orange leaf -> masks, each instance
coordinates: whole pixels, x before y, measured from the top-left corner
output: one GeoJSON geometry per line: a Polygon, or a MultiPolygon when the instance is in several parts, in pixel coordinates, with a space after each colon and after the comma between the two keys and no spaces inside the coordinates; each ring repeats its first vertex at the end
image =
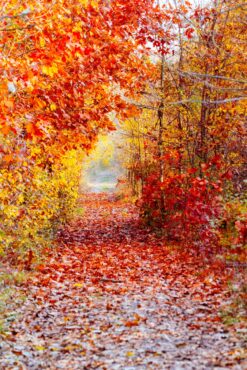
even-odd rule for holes
{"type": "Polygon", "coordinates": [[[2,132],[5,136],[9,134],[8,133],[11,131],[11,127],[8,125],[4,125],[1,130],[2,132]]]}
{"type": "Polygon", "coordinates": [[[138,320],[132,320],[134,321],[129,321],[125,322],[125,326],[127,327],[131,327],[138,326],[139,322],[138,320]]]}
{"type": "Polygon", "coordinates": [[[14,106],[14,102],[10,100],[6,101],[5,102],[5,106],[9,108],[13,108],[14,106]]]}
{"type": "Polygon", "coordinates": [[[13,162],[13,156],[10,154],[6,155],[3,157],[3,159],[6,163],[10,163],[13,162]]]}

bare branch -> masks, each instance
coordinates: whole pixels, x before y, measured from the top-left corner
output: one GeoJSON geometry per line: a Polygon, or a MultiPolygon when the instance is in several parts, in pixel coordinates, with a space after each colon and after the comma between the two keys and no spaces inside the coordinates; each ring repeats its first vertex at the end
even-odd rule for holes
{"type": "Polygon", "coordinates": [[[244,4],[239,4],[235,6],[227,8],[219,12],[219,14],[223,14],[237,9],[240,8],[242,8],[247,7],[247,3],[242,3],[244,4]]]}
{"type": "Polygon", "coordinates": [[[240,83],[245,84],[247,83],[247,80],[241,80],[227,77],[218,75],[203,74],[194,72],[183,71],[179,71],[179,74],[185,77],[188,75],[189,76],[199,77],[203,78],[208,77],[206,78],[220,79],[228,81],[240,83]]]}
{"type": "MultiPolygon", "coordinates": [[[[226,104],[227,103],[240,101],[245,100],[247,100],[247,96],[242,96],[244,97],[236,97],[227,99],[219,100],[206,100],[194,99],[190,99],[182,100],[174,102],[164,102],[164,106],[163,109],[168,106],[178,105],[182,105],[188,103],[192,103],[207,105],[207,106],[214,105],[226,104]]],[[[143,109],[147,109],[157,111],[161,110],[160,109],[159,107],[144,105],[138,103],[132,102],[132,104],[139,108],[143,109]]]]}

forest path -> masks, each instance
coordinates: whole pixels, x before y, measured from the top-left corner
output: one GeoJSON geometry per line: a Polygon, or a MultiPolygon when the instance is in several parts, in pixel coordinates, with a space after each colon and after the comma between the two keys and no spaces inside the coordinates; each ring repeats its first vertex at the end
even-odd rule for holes
{"type": "Polygon", "coordinates": [[[140,226],[138,222],[138,212],[134,206],[114,199],[114,195],[100,194],[89,194],[80,201],[85,213],[63,230],[59,234],[57,255],[53,256],[47,265],[41,266],[40,270],[30,283],[28,297],[19,311],[19,315],[10,327],[10,332],[5,341],[0,344],[0,369],[99,369],[103,370],[172,369],[244,369],[243,356],[243,343],[218,320],[218,308],[227,297],[222,287],[225,276],[216,273],[208,266],[203,266],[202,258],[194,257],[187,252],[164,246],[164,242],[140,226]]]}

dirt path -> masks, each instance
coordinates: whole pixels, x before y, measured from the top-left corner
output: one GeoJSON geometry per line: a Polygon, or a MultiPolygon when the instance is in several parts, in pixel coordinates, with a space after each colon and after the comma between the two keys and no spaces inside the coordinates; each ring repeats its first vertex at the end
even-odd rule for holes
{"type": "Polygon", "coordinates": [[[86,213],[60,233],[57,255],[52,257],[48,265],[40,267],[40,271],[30,284],[28,298],[20,309],[17,319],[10,325],[10,333],[0,345],[0,369],[104,369],[108,370],[163,369],[245,369],[243,342],[234,331],[229,331],[219,320],[217,314],[222,301],[229,299],[222,289],[225,273],[217,274],[210,270],[210,266],[205,266],[202,259],[191,256],[185,251],[177,251],[167,246],[153,235],[139,226],[137,212],[134,206],[114,201],[110,196],[92,194],[81,200],[86,213]]]}

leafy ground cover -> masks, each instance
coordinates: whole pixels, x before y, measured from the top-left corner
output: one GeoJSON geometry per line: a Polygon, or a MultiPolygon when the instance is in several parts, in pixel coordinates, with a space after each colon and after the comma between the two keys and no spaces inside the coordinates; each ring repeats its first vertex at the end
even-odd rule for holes
{"type": "Polygon", "coordinates": [[[22,282],[19,291],[26,296],[21,305],[16,306],[14,318],[10,320],[6,331],[1,333],[0,356],[0,368],[7,369],[126,369],[245,369],[246,363],[244,335],[247,331],[243,319],[231,326],[226,326],[222,320],[222,306],[231,300],[227,283],[232,277],[231,269],[215,258],[205,260],[202,255],[170,245],[166,245],[164,241],[139,223],[138,210],[134,205],[108,194],[88,194],[81,199],[83,216],[78,214],[77,218],[59,232],[56,252],[52,253],[46,264],[39,266],[37,272],[22,282]]]}

